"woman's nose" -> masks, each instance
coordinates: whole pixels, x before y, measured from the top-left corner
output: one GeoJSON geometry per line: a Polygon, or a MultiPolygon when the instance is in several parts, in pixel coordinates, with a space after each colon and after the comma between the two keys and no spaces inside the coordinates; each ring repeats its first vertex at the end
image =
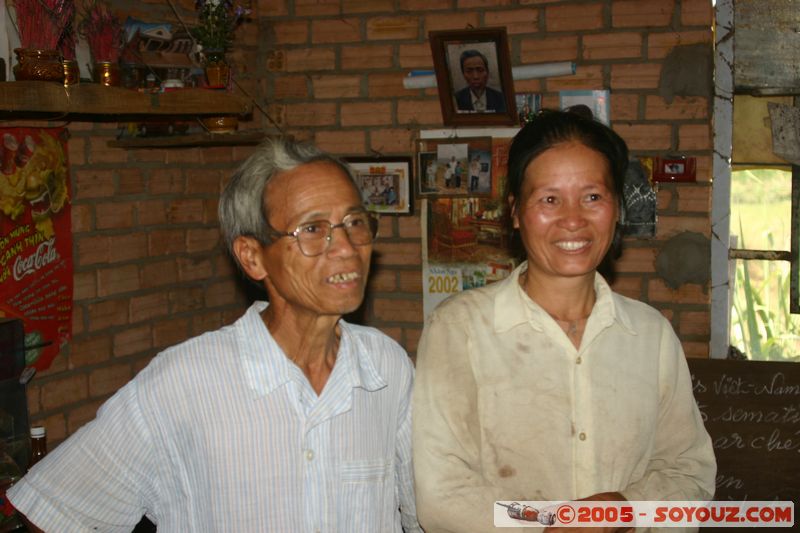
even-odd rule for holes
{"type": "Polygon", "coordinates": [[[560,220],[560,225],[565,228],[573,230],[578,229],[586,225],[586,218],[582,206],[578,203],[568,202],[563,205],[560,220]]]}

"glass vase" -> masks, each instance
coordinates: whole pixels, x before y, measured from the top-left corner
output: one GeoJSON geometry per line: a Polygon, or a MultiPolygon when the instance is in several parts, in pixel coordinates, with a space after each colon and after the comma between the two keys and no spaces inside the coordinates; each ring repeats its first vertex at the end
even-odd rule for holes
{"type": "Polygon", "coordinates": [[[14,50],[17,57],[17,63],[13,69],[16,80],[22,81],[24,80],[64,82],[64,72],[60,53],[56,50],[18,48],[14,50]]]}
{"type": "Polygon", "coordinates": [[[208,51],[205,55],[205,71],[208,88],[217,89],[227,88],[230,78],[230,67],[226,62],[224,52],[220,51],[208,51]]]}

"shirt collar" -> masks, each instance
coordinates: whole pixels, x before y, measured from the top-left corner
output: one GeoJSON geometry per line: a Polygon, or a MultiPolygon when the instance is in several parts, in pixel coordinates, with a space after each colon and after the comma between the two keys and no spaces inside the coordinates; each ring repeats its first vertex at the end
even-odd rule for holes
{"type": "MultiPolygon", "coordinates": [[[[542,322],[548,317],[547,312],[527,295],[519,283],[519,275],[527,269],[527,260],[512,272],[501,284],[495,297],[494,308],[494,328],[497,333],[508,331],[521,324],[528,323],[539,332],[543,330],[542,322]]],[[[591,314],[598,315],[603,322],[603,327],[610,326],[615,320],[630,333],[635,334],[631,319],[623,307],[619,305],[613,292],[606,281],[599,273],[595,273],[594,286],[596,294],[596,301],[591,314]]]]}
{"type": "MultiPolygon", "coordinates": [[[[268,302],[256,300],[236,324],[242,366],[248,386],[259,396],[267,395],[279,387],[291,381],[293,373],[292,363],[271,335],[260,315],[269,306],[268,302]]],[[[375,367],[365,348],[353,333],[352,326],[340,319],[341,339],[335,369],[342,365],[337,373],[353,388],[360,387],[370,392],[386,387],[386,383],[375,367]]]]}

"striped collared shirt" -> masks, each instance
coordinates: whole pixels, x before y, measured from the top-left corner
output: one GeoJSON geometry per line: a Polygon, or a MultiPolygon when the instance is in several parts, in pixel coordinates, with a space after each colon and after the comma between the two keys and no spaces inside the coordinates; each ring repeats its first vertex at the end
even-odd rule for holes
{"type": "Polygon", "coordinates": [[[342,335],[337,361],[321,395],[317,397],[301,370],[288,359],[269,333],[259,314],[268,304],[258,301],[235,324],[190,340],[158,355],[151,364],[100,408],[98,416],[35,466],[9,493],[12,502],[47,533],[87,531],[129,532],[144,513],[158,524],[159,532],[374,532],[420,531],[415,515],[410,443],[410,398],[414,368],[400,346],[375,329],[340,322],[342,335]]]}

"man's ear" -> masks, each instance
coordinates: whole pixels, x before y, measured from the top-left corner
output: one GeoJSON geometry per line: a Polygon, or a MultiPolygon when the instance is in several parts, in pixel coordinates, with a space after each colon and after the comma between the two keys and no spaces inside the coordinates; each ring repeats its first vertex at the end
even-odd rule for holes
{"type": "Polygon", "coordinates": [[[234,241],[232,245],[233,252],[241,268],[248,277],[255,281],[261,281],[267,277],[268,273],[262,259],[263,245],[254,238],[249,236],[239,236],[234,241]]]}
{"type": "Polygon", "coordinates": [[[512,221],[512,225],[513,229],[519,229],[519,220],[517,210],[517,206],[515,197],[509,193],[508,198],[508,203],[510,211],[512,221]]]}

